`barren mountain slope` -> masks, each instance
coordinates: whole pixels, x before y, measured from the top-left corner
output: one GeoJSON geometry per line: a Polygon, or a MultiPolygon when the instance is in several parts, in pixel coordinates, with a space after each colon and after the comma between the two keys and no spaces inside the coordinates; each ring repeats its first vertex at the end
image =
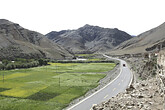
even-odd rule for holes
{"type": "Polygon", "coordinates": [[[67,49],[74,52],[75,53],[81,53],[98,52],[96,51],[103,52],[108,51],[112,49],[116,46],[123,42],[124,41],[129,40],[127,39],[133,38],[130,35],[124,32],[117,29],[102,28],[97,26],[86,25],[76,30],[66,30],[58,32],[53,31],[47,34],[46,36],[50,39],[59,44],[63,46],[67,49]]]}
{"type": "Polygon", "coordinates": [[[165,23],[163,23],[163,24],[146,32],[143,33],[138,36],[126,41],[122,43],[117,47],[113,53],[125,54],[132,53],[141,53],[149,51],[155,51],[160,48],[160,46],[161,44],[163,48],[165,45],[165,23]]]}
{"type": "Polygon", "coordinates": [[[16,24],[4,19],[0,19],[0,58],[12,58],[16,57],[27,58],[48,58],[59,59],[63,59],[67,57],[72,57],[72,55],[67,51],[63,48],[54,43],[48,39],[43,35],[37,32],[31,31],[26,29],[22,27],[18,24],[16,24]]]}

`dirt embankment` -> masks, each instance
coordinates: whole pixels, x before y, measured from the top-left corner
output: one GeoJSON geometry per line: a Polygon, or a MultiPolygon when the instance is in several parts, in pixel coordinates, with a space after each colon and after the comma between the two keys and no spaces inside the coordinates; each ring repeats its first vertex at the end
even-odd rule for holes
{"type": "Polygon", "coordinates": [[[164,94],[163,87],[165,86],[161,86],[163,81],[161,79],[160,81],[159,72],[159,67],[157,63],[157,58],[159,57],[150,57],[146,58],[142,57],[132,57],[125,59],[129,64],[131,69],[134,74],[134,82],[126,91],[126,92],[118,94],[117,96],[112,98],[107,101],[97,105],[93,107],[93,110],[128,110],[126,109],[135,110],[157,110],[161,110],[165,109],[163,105],[164,103],[164,94]]]}

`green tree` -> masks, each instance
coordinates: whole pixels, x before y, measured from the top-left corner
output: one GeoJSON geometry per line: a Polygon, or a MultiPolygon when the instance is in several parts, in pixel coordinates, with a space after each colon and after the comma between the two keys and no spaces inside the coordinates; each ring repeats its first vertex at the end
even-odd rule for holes
{"type": "Polygon", "coordinates": [[[2,64],[0,64],[0,70],[4,70],[5,66],[2,64]]]}
{"type": "Polygon", "coordinates": [[[41,59],[38,60],[40,66],[45,65],[47,65],[47,63],[48,65],[47,60],[41,59]]]}
{"type": "Polygon", "coordinates": [[[2,63],[5,65],[6,65],[10,62],[6,59],[5,59],[1,61],[3,62],[2,63]]]}

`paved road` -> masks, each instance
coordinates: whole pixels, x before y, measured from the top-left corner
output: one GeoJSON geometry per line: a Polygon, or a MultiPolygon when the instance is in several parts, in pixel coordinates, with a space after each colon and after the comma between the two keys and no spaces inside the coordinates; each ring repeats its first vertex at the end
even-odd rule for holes
{"type": "MultiPolygon", "coordinates": [[[[130,83],[132,79],[132,74],[125,61],[118,59],[115,60],[119,60],[121,62],[120,69],[121,67],[120,73],[116,78],[104,87],[88,97],[79,102],[68,109],[69,110],[89,110],[91,109],[93,105],[98,104],[109,99],[114,96],[121,92],[125,91],[125,90],[128,86],[130,83]],[[123,64],[126,64],[126,67],[123,67],[123,64]]],[[[109,58],[111,58],[105,55],[104,56],[109,58]]],[[[112,58],[114,59],[116,58],[112,58]]]]}

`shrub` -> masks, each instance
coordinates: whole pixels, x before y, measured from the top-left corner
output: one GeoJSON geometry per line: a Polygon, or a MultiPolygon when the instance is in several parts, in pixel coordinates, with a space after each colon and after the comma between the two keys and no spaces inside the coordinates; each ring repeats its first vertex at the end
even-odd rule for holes
{"type": "Polygon", "coordinates": [[[45,65],[49,64],[48,63],[47,60],[41,59],[38,60],[40,66],[45,65]]]}
{"type": "Polygon", "coordinates": [[[14,63],[11,63],[7,64],[5,68],[6,70],[15,69],[16,65],[15,67],[14,63]]]}
{"type": "Polygon", "coordinates": [[[3,62],[2,63],[5,65],[6,65],[10,62],[9,61],[5,59],[1,61],[3,62]]]}
{"type": "Polygon", "coordinates": [[[6,67],[2,64],[0,64],[0,70],[4,70],[4,67],[6,67]]]}

